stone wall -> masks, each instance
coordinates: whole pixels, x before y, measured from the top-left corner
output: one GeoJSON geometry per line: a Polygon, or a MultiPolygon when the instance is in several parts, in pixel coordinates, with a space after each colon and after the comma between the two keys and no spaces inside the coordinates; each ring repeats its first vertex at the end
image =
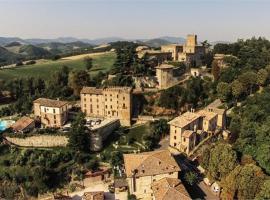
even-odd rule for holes
{"type": "Polygon", "coordinates": [[[32,136],[23,138],[9,137],[5,137],[6,140],[15,145],[25,147],[51,147],[66,146],[68,143],[68,139],[66,136],[62,136],[44,135],[38,135],[36,136],[32,136]]]}

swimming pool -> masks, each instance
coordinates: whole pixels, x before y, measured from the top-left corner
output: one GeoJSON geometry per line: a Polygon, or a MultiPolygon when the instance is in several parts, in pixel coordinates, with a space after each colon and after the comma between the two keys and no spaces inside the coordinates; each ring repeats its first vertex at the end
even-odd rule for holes
{"type": "Polygon", "coordinates": [[[7,121],[0,121],[0,132],[5,130],[7,127],[7,121]]]}
{"type": "Polygon", "coordinates": [[[15,121],[11,120],[0,120],[0,132],[1,132],[5,130],[15,123],[15,121]]]}

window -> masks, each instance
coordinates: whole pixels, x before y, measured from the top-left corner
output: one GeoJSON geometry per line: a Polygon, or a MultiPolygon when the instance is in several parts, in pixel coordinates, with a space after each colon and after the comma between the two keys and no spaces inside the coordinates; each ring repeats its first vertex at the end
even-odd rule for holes
{"type": "Polygon", "coordinates": [[[110,114],[110,111],[108,111],[108,114],[110,114]]]}
{"type": "Polygon", "coordinates": [[[117,97],[118,99],[118,94],[117,97]]]}
{"type": "Polygon", "coordinates": [[[97,108],[99,108],[99,105],[97,105],[97,108]]]}
{"type": "Polygon", "coordinates": [[[55,109],[53,109],[53,113],[55,113],[55,109]]]}
{"type": "Polygon", "coordinates": [[[112,110],[112,105],[110,107],[112,110]]]}
{"type": "Polygon", "coordinates": [[[176,136],[174,136],[175,141],[176,140],[176,136]]]}
{"type": "Polygon", "coordinates": [[[84,101],[86,101],[86,98],[84,98],[84,101]]]}
{"type": "Polygon", "coordinates": [[[99,102],[99,99],[97,99],[97,102],[99,102]]]}
{"type": "Polygon", "coordinates": [[[44,108],[44,112],[46,112],[46,108],[44,108]]]}
{"type": "Polygon", "coordinates": [[[109,100],[112,101],[112,99],[109,100]]]}
{"type": "Polygon", "coordinates": [[[186,140],[186,138],[183,138],[184,143],[186,140]]]}
{"type": "Polygon", "coordinates": [[[123,100],[125,100],[125,97],[123,97],[123,100]]]}
{"type": "Polygon", "coordinates": [[[106,110],[108,106],[106,104],[105,108],[106,106],[106,110]]]}
{"type": "Polygon", "coordinates": [[[56,115],[54,115],[54,119],[56,119],[56,115]]]}
{"type": "Polygon", "coordinates": [[[123,107],[124,109],[126,107],[124,102],[123,107]]]}
{"type": "Polygon", "coordinates": [[[56,120],[54,120],[54,124],[56,124],[56,120]]]}
{"type": "Polygon", "coordinates": [[[84,104],[84,107],[86,107],[86,104],[84,104]]]}
{"type": "Polygon", "coordinates": [[[92,102],[92,99],[90,97],[90,102],[92,102]]]}
{"type": "Polygon", "coordinates": [[[176,147],[176,143],[174,143],[174,147],[176,147]]]}
{"type": "Polygon", "coordinates": [[[175,128],[175,133],[177,133],[177,130],[175,128]]]}

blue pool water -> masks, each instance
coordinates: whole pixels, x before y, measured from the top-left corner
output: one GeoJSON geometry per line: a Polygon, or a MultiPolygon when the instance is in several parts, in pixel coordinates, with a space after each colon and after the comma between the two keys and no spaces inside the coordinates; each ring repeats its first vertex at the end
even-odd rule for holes
{"type": "Polygon", "coordinates": [[[7,122],[5,121],[0,121],[0,132],[5,130],[7,127],[7,122]]]}

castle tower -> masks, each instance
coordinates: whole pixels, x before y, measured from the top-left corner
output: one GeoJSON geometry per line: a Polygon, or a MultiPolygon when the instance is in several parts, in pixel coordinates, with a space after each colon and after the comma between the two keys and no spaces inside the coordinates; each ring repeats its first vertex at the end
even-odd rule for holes
{"type": "Polygon", "coordinates": [[[192,34],[188,34],[190,35],[187,35],[186,46],[192,46],[193,47],[197,45],[197,35],[192,34]]]}

